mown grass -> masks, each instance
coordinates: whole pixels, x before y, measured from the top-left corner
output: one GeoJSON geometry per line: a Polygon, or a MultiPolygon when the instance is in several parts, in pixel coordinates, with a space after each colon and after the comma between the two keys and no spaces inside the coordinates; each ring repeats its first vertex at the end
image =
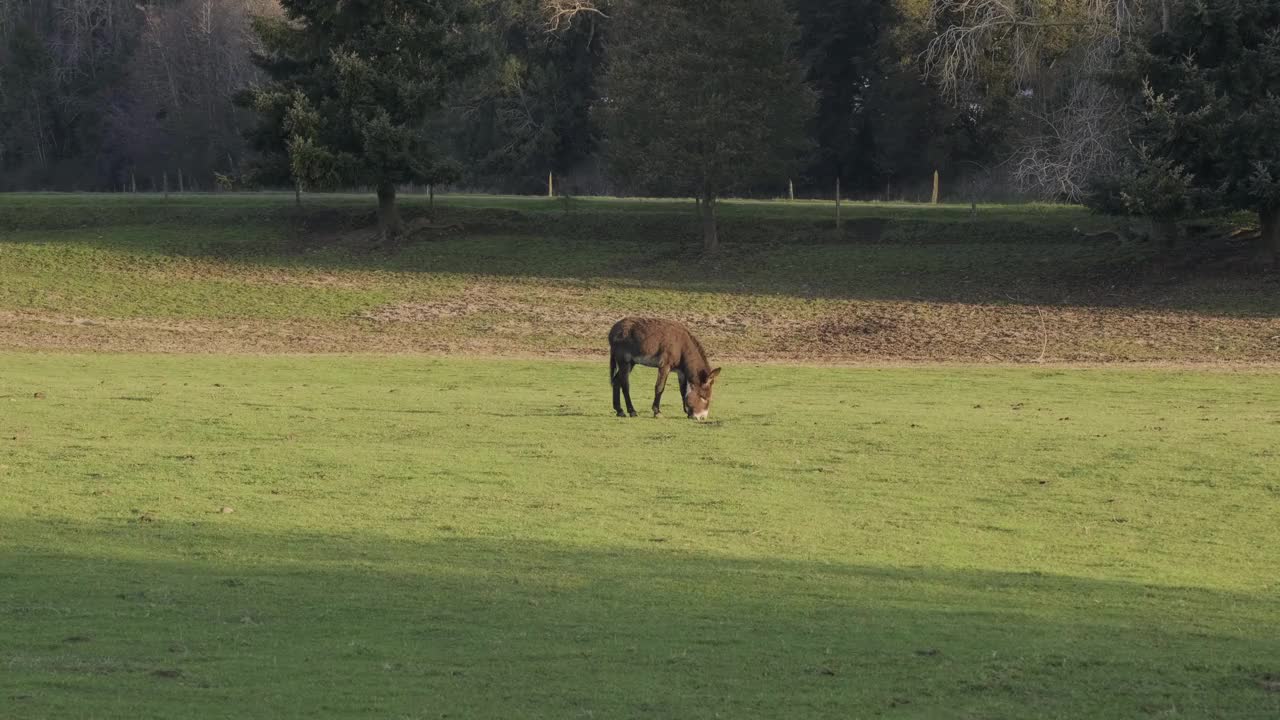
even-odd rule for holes
{"type": "Polygon", "coordinates": [[[1273,718],[1279,713],[1280,465],[1280,375],[1244,373],[949,368],[836,370],[735,366],[726,370],[709,422],[612,418],[604,365],[455,359],[174,357],[10,354],[0,357],[0,714],[9,717],[582,717],[1273,718]]]}
{"type": "MultiPolygon", "coordinates": [[[[1280,428],[1280,377],[1276,373],[944,368],[833,370],[729,363],[709,423],[612,419],[603,360],[594,365],[443,358],[96,355],[0,354],[0,717],[1231,717],[1274,717],[1280,710],[1279,572],[1280,483],[1274,439],[1280,428]]],[[[1142,347],[1156,359],[1271,358],[1280,298],[1265,276],[1138,277],[1126,259],[1073,233],[1109,224],[1076,208],[846,204],[846,232],[834,233],[831,203],[725,203],[722,256],[703,260],[687,202],[442,197],[436,219],[450,229],[385,248],[348,232],[371,222],[367,196],[311,196],[300,215],[283,195],[141,197],[0,195],[0,348],[148,346],[152,335],[187,332],[155,347],[184,350],[196,335],[279,337],[249,348],[382,347],[413,349],[473,341],[536,352],[598,347],[613,315],[701,313],[712,353],[771,354],[788,335],[769,322],[851,333],[855,343],[932,340],[938,311],[997,352],[1030,321],[1043,331],[1098,324],[1101,343],[1173,342],[1142,347]],[[1058,327],[1038,313],[980,335],[1025,302],[1066,307],[1058,327]],[[1159,336],[1113,324],[1130,313],[1166,312],[1159,336]],[[1070,316],[1072,306],[1117,307],[1115,315],[1070,316]],[[1250,317],[1241,324],[1206,324],[1211,314],[1250,317]]],[[[637,405],[648,406],[647,373],[636,380],[637,405]]],[[[405,199],[409,216],[425,213],[424,198],[405,199]]],[[[1037,334],[1022,352],[1041,353],[1037,334]]]]}
{"type": "MultiPolygon", "coordinates": [[[[124,217],[147,208],[165,208],[172,212],[220,212],[230,215],[252,211],[293,212],[296,203],[292,193],[175,194],[166,199],[159,195],[64,193],[8,193],[0,196],[0,207],[23,215],[9,222],[24,225],[70,224],[71,219],[94,213],[99,217],[124,217]]],[[[555,215],[621,212],[631,215],[695,213],[693,200],[595,197],[555,198],[478,194],[438,195],[435,202],[441,209],[482,210],[506,210],[539,215],[555,215]]],[[[787,219],[811,221],[823,220],[835,222],[836,210],[833,200],[727,200],[718,205],[718,215],[730,220],[741,218],[787,219]]],[[[845,202],[841,206],[843,218],[880,217],[950,221],[973,219],[975,210],[969,203],[943,203],[936,205],[900,202],[845,202]]],[[[1082,208],[1054,203],[980,204],[977,211],[983,218],[1008,221],[1087,222],[1092,216],[1082,208]]],[[[326,193],[304,195],[303,209],[339,207],[362,212],[371,212],[371,195],[355,193],[326,193]]],[[[400,202],[409,209],[426,208],[429,199],[421,193],[400,195],[400,202]]]]}
{"type": "MultiPolygon", "coordinates": [[[[691,203],[574,198],[568,213],[558,200],[454,195],[438,199],[438,222],[454,228],[387,249],[341,233],[372,222],[367,196],[309,196],[301,213],[293,208],[291,195],[212,196],[14,195],[0,198],[0,309],[125,318],[343,320],[395,303],[428,302],[449,297],[471,280],[523,283],[535,297],[539,287],[583,289],[588,308],[647,305],[666,311],[687,307],[723,313],[768,300],[771,312],[784,316],[831,309],[830,302],[849,300],[1128,307],[1271,317],[1280,314],[1280,299],[1270,278],[1212,274],[1143,278],[1121,250],[1080,237],[1075,229],[1097,230],[1113,223],[1079,208],[1060,206],[968,206],[847,203],[845,231],[835,234],[832,203],[739,201],[722,204],[724,252],[712,262],[702,258],[691,203]]],[[[425,198],[406,197],[407,214],[425,213],[425,198]]]]}

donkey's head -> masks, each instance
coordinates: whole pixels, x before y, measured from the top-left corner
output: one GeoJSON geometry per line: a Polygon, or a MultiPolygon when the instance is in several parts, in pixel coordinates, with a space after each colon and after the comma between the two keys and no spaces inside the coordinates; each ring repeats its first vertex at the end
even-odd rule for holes
{"type": "Polygon", "coordinates": [[[708,417],[713,385],[721,370],[720,367],[710,371],[702,370],[696,375],[688,379],[686,395],[685,399],[689,417],[696,420],[704,420],[708,417]]]}

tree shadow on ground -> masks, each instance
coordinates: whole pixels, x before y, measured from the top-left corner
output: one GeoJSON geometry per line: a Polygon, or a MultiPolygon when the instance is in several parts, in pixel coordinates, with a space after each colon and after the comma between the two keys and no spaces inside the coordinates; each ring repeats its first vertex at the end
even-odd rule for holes
{"type": "Polygon", "coordinates": [[[1267,622],[1278,610],[1274,597],[1052,575],[701,556],[681,551],[678,539],[655,527],[650,538],[619,538],[617,548],[588,548],[522,539],[449,537],[448,519],[407,508],[393,522],[429,540],[416,541],[335,529],[329,534],[256,532],[239,515],[206,521],[4,522],[6,537],[28,539],[0,556],[8,627],[3,648],[8,707],[23,717],[83,715],[158,717],[270,716],[275,717],[841,717],[1128,718],[1171,713],[1197,717],[1271,718],[1280,704],[1267,679],[1279,670],[1280,640],[1267,622]]]}

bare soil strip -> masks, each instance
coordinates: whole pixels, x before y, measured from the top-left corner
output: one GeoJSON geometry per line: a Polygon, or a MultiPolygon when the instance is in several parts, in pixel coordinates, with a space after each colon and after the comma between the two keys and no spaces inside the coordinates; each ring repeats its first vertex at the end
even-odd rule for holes
{"type": "MultiPolygon", "coordinates": [[[[1219,316],[1173,311],[1067,306],[957,304],[924,302],[844,301],[824,303],[811,317],[752,308],[721,313],[663,313],[689,324],[718,359],[818,363],[1059,363],[1082,364],[1137,363],[1280,365],[1280,318],[1219,316]]],[[[504,356],[593,357],[601,353],[609,326],[625,313],[590,305],[571,291],[477,282],[455,297],[437,301],[395,304],[339,321],[189,320],[75,317],[48,312],[0,311],[0,349],[46,351],[268,354],[321,353],[451,354],[504,356]]]]}

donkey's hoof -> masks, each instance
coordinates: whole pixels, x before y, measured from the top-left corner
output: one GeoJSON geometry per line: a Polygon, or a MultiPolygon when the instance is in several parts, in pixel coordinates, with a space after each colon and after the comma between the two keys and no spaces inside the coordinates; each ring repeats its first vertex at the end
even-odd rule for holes
{"type": "Polygon", "coordinates": [[[619,411],[615,414],[620,418],[625,418],[626,414],[621,411],[619,411]]]}
{"type": "Polygon", "coordinates": [[[638,417],[638,413],[634,411],[632,411],[628,413],[631,418],[635,418],[638,417]]]}
{"type": "Polygon", "coordinates": [[[656,410],[653,414],[653,415],[655,419],[659,418],[663,418],[661,412],[657,411],[656,410]]]}

